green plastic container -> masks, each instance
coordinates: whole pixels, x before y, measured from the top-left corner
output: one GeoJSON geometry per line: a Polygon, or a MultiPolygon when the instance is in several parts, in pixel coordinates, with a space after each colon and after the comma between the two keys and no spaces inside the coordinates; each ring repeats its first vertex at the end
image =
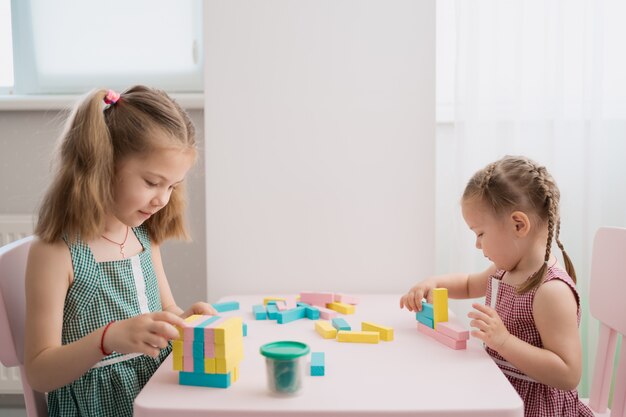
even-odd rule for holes
{"type": "Polygon", "coordinates": [[[295,341],[278,341],[265,344],[260,349],[260,353],[266,357],[267,381],[271,393],[278,395],[292,395],[298,393],[302,386],[302,381],[304,373],[305,357],[310,351],[309,346],[304,343],[295,341]]]}

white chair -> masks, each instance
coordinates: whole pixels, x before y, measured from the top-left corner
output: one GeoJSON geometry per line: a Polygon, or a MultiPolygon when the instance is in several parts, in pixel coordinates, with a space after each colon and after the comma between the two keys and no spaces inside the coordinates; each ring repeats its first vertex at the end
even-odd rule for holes
{"type": "Polygon", "coordinates": [[[589,304],[592,316],[599,320],[600,326],[598,345],[588,404],[596,416],[626,417],[626,339],[624,335],[626,331],[626,228],[610,228],[606,227],[598,229],[594,241],[592,257],[589,304]],[[619,360],[615,380],[611,410],[608,409],[609,394],[613,372],[617,339],[620,333],[622,337],[622,343],[619,355],[619,360]]]}
{"type": "Polygon", "coordinates": [[[45,394],[33,390],[28,383],[25,375],[24,364],[24,346],[25,308],[25,273],[28,254],[33,237],[30,236],[6,245],[0,248],[0,362],[7,367],[19,366],[27,414],[30,417],[48,417],[45,394]]]}

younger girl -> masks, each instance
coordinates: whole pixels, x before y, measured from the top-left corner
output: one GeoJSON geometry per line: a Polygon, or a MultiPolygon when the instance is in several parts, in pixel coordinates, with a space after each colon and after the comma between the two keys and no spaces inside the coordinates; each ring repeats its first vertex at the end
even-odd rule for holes
{"type": "Polygon", "coordinates": [[[137,85],[120,95],[110,90],[94,90],[76,107],[61,138],[57,171],[41,205],[36,231],[38,238],[31,247],[26,276],[27,315],[25,337],[25,364],[28,381],[35,390],[48,393],[49,416],[132,416],[133,400],[170,351],[167,341],[178,336],[175,326],[191,314],[216,314],[209,304],[198,302],[184,313],[175,303],[163,268],[159,246],[166,238],[185,238],[183,180],[196,159],[195,130],[187,114],[163,92],[137,85]]]}
{"type": "Polygon", "coordinates": [[[470,274],[454,274],[432,277],[414,286],[400,299],[400,306],[412,311],[420,310],[423,296],[432,301],[432,288],[447,287],[451,298],[474,298],[486,295],[486,305],[473,304],[474,310],[467,315],[471,318],[472,335],[485,343],[487,350],[523,399],[525,407],[525,416],[593,416],[592,411],[579,401],[576,389],[581,376],[582,356],[578,326],[580,319],[580,299],[576,289],[574,268],[559,239],[560,220],[559,213],[559,188],[545,168],[524,157],[509,156],[490,164],[472,177],[467,185],[462,198],[462,212],[467,225],[476,235],[476,246],[493,263],[486,271],[470,274]],[[565,271],[551,253],[553,238],[561,250],[565,263],[565,271]]]}

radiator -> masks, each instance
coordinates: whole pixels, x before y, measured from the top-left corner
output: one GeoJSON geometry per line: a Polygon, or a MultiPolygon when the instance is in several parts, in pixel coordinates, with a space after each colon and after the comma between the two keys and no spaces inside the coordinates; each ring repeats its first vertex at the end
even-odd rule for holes
{"type": "MultiPolygon", "coordinates": [[[[0,215],[0,246],[2,246],[32,234],[33,228],[33,216],[29,215],[0,215]]],[[[6,368],[0,364],[0,394],[22,394],[22,389],[19,368],[15,367],[11,368],[6,368]]]]}

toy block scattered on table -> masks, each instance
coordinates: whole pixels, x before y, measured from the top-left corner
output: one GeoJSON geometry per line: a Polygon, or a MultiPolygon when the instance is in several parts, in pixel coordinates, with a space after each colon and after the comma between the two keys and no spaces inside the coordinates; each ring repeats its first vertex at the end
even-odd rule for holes
{"type": "Polygon", "coordinates": [[[337,340],[340,342],[363,343],[379,343],[380,338],[380,334],[378,332],[368,331],[338,331],[337,336],[337,340]]]}
{"type": "Polygon", "coordinates": [[[218,313],[223,312],[239,310],[240,306],[239,302],[237,301],[227,301],[229,302],[216,303],[212,304],[212,305],[218,313]]]}
{"type": "Polygon", "coordinates": [[[439,322],[448,322],[448,292],[447,288],[436,288],[432,290],[433,294],[433,307],[434,329],[436,329],[439,322]]]}
{"type": "Polygon", "coordinates": [[[334,294],[334,300],[332,301],[355,305],[358,304],[360,300],[356,297],[350,295],[342,294],[334,294]]]}
{"type": "Polygon", "coordinates": [[[280,301],[284,302],[285,300],[285,298],[281,297],[265,297],[263,301],[263,305],[267,305],[269,301],[280,301]]]}
{"type": "Polygon", "coordinates": [[[338,317],[332,319],[332,326],[338,330],[339,331],[351,331],[351,326],[342,318],[338,317]]]}
{"type": "Polygon", "coordinates": [[[263,305],[253,305],[252,310],[253,314],[256,320],[266,320],[267,318],[267,311],[265,306],[263,305]]]}
{"type": "Polygon", "coordinates": [[[328,339],[332,339],[336,338],[337,330],[329,321],[323,320],[319,320],[315,322],[315,329],[323,338],[328,339]]]}
{"type": "Polygon", "coordinates": [[[311,356],[310,373],[311,376],[325,376],[325,356],[324,352],[312,352],[311,356]]]}
{"type": "Polygon", "coordinates": [[[277,321],[279,324],[283,324],[291,322],[296,320],[305,318],[306,314],[306,307],[302,306],[298,306],[289,310],[279,311],[277,314],[277,321]]]}
{"type": "Polygon", "coordinates": [[[362,322],[361,327],[361,331],[374,331],[380,333],[380,339],[386,341],[391,341],[394,339],[394,335],[393,328],[380,325],[369,322],[362,322]]]}
{"type": "Polygon", "coordinates": [[[320,318],[322,319],[329,320],[337,316],[338,313],[336,311],[328,309],[324,307],[317,307],[320,313],[320,318]]]}
{"type": "Polygon", "coordinates": [[[320,317],[320,311],[317,307],[311,306],[306,306],[305,309],[305,317],[311,320],[318,320],[320,317]]]}
{"type": "Polygon", "coordinates": [[[277,320],[277,314],[279,310],[278,311],[277,305],[275,302],[271,302],[266,305],[267,318],[271,320],[277,320]]]}
{"type": "Polygon", "coordinates": [[[178,329],[181,337],[173,342],[173,368],[179,372],[179,383],[183,385],[191,385],[226,388],[238,379],[238,366],[243,358],[243,351],[244,323],[240,317],[201,316],[197,315],[186,319],[182,328],[178,329]]]}
{"type": "Polygon", "coordinates": [[[329,292],[300,292],[300,301],[315,306],[321,307],[325,307],[327,303],[331,303],[335,301],[333,293],[329,292]]]}
{"type": "Polygon", "coordinates": [[[330,303],[327,303],[325,307],[343,314],[354,314],[355,312],[355,307],[354,305],[338,302],[334,302],[330,303]]]}

